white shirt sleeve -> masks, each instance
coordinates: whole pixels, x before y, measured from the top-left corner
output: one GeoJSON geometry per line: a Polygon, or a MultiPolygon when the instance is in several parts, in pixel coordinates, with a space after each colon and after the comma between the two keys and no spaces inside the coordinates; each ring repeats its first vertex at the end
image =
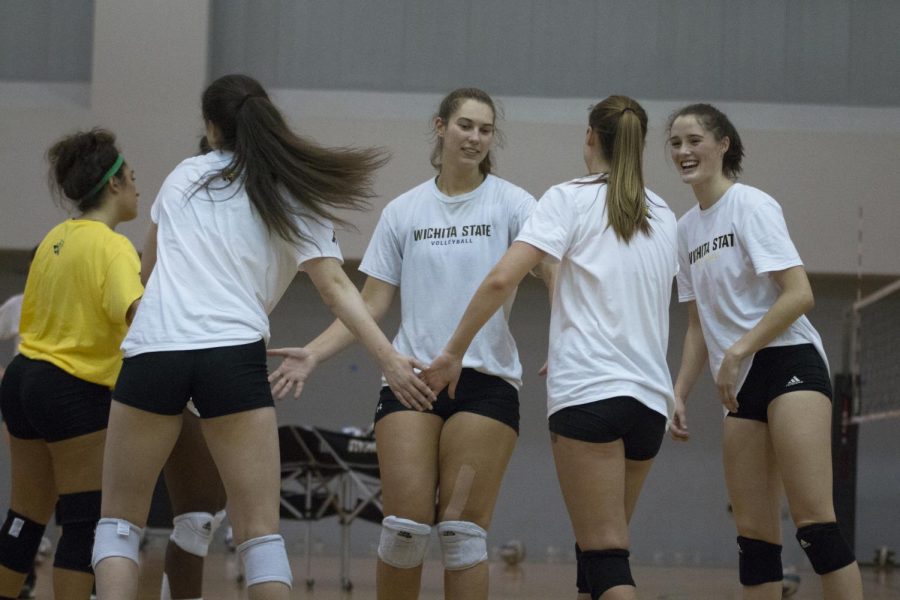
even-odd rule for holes
{"type": "Polygon", "coordinates": [[[11,297],[0,306],[0,340],[12,339],[18,335],[22,304],[22,295],[20,294],[11,297]]]}
{"type": "Polygon", "coordinates": [[[678,252],[678,270],[676,275],[676,279],[679,302],[689,302],[695,300],[689,260],[689,252],[687,247],[686,236],[682,223],[678,223],[678,240],[677,244],[678,252]]]}
{"type": "Polygon", "coordinates": [[[757,275],[785,269],[803,264],[788,232],[781,207],[773,199],[768,199],[748,214],[740,225],[738,237],[748,255],[757,275]]]}
{"type": "Polygon", "coordinates": [[[556,259],[561,260],[569,248],[578,220],[578,214],[574,201],[564,193],[562,186],[555,186],[546,192],[537,205],[516,240],[526,242],[547,253],[556,259]]]}
{"type": "Polygon", "coordinates": [[[517,237],[524,227],[536,207],[536,200],[530,195],[523,191],[515,197],[515,199],[510,208],[509,227],[509,243],[511,244],[517,237]]]}
{"type": "Polygon", "coordinates": [[[403,260],[403,248],[400,240],[397,235],[392,216],[394,212],[389,204],[382,213],[360,265],[360,271],[394,286],[400,286],[403,260]]]}
{"type": "Polygon", "coordinates": [[[319,258],[335,258],[342,262],[342,255],[336,237],[334,228],[331,221],[322,217],[314,216],[305,216],[297,220],[298,226],[302,236],[296,246],[296,258],[298,267],[302,270],[304,261],[319,258]]]}

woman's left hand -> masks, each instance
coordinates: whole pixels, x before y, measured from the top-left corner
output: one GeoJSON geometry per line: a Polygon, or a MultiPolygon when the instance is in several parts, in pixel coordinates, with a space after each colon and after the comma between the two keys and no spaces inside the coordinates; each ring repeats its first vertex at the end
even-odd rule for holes
{"type": "Polygon", "coordinates": [[[729,349],[725,354],[716,379],[719,396],[723,406],[731,412],[737,412],[739,406],[736,395],[736,384],[741,361],[741,357],[729,349]]]}
{"type": "Polygon", "coordinates": [[[459,380],[462,368],[462,361],[460,357],[456,357],[444,352],[432,362],[430,366],[419,375],[436,394],[449,386],[448,393],[451,399],[455,398],[456,387],[459,380]]]}

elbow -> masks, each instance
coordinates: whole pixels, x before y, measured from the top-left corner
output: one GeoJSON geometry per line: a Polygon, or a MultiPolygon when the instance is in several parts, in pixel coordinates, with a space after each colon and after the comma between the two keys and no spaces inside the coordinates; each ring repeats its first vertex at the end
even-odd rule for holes
{"type": "Polygon", "coordinates": [[[812,310],[815,306],[815,301],[814,296],[811,290],[807,289],[801,296],[799,299],[798,304],[802,310],[802,314],[806,314],[812,310]]]}
{"type": "Polygon", "coordinates": [[[493,295],[499,295],[505,298],[519,282],[511,278],[500,273],[492,273],[484,281],[483,286],[493,295]]]}

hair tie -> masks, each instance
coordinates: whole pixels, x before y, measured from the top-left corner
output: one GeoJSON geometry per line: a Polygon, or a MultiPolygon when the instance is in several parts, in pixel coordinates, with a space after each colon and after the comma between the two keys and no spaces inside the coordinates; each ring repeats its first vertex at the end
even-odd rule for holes
{"type": "Polygon", "coordinates": [[[235,111],[236,112],[240,110],[244,104],[249,98],[253,97],[253,94],[246,94],[238,103],[236,106],[235,111]]]}
{"type": "Polygon", "coordinates": [[[97,194],[109,180],[120,168],[124,161],[123,155],[119,154],[111,167],[106,172],[96,185],[84,196],[83,195],[82,200],[90,198],[97,194]]]}
{"type": "Polygon", "coordinates": [[[631,112],[634,114],[636,114],[634,110],[630,107],[626,107],[621,111],[621,115],[623,115],[627,112],[631,112]]]}

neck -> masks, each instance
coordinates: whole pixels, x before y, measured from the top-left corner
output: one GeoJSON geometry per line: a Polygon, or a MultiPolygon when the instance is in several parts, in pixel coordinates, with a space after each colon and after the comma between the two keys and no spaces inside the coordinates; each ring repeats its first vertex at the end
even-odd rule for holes
{"type": "Polygon", "coordinates": [[[81,214],[78,218],[81,220],[89,220],[103,223],[113,230],[121,221],[113,211],[106,207],[100,207],[81,214]]]}
{"type": "Polygon", "coordinates": [[[610,168],[606,161],[602,158],[596,155],[593,155],[590,161],[587,165],[589,174],[609,173],[610,168]]]}
{"type": "Polygon", "coordinates": [[[701,208],[705,210],[711,208],[725,193],[733,184],[734,182],[722,175],[706,181],[692,185],[694,194],[701,208]]]}
{"type": "Polygon", "coordinates": [[[437,186],[440,191],[448,196],[454,196],[464,194],[470,192],[480,186],[486,177],[476,168],[460,169],[451,165],[443,165],[437,179],[437,186]]]}

